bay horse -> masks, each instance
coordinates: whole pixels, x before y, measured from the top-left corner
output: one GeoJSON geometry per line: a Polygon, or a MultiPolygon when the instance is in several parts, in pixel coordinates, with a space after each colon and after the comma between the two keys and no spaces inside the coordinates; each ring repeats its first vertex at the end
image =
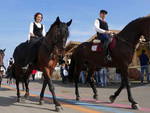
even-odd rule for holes
{"type": "Polygon", "coordinates": [[[122,78],[120,87],[119,88],[114,94],[115,95],[111,95],[109,99],[113,103],[124,87],[126,87],[127,91],[128,97],[129,102],[131,102],[131,107],[134,109],[139,109],[139,105],[138,104],[133,98],[131,93],[130,84],[128,78],[128,67],[129,65],[132,61],[133,55],[135,51],[135,48],[141,36],[143,35],[147,41],[149,41],[150,35],[150,17],[141,17],[131,22],[127,25],[126,25],[124,29],[115,36],[116,42],[116,43],[115,47],[110,49],[110,54],[112,58],[112,61],[106,61],[105,58],[104,52],[93,52],[91,49],[93,42],[85,42],[81,44],[76,48],[75,49],[72,55],[71,62],[69,70],[69,77],[70,81],[74,81],[75,83],[75,88],[76,100],[79,100],[80,98],[78,88],[78,81],[79,77],[82,67],[82,66],[86,61],[86,64],[88,68],[88,78],[90,85],[93,90],[94,94],[93,98],[96,99],[97,99],[98,96],[95,84],[94,83],[93,74],[94,76],[94,70],[98,68],[105,67],[115,67],[121,71],[121,78],[122,78]]]}
{"type": "MultiPolygon", "coordinates": [[[[7,69],[5,67],[3,61],[5,55],[5,51],[6,49],[0,49],[0,69],[2,66],[4,69],[7,69]]],[[[2,72],[0,72],[0,87],[1,87],[1,82],[2,82],[2,75],[4,74],[2,72]]],[[[0,70],[1,71],[1,70],[0,70]]]]}
{"type": "MultiPolygon", "coordinates": [[[[19,82],[20,78],[24,78],[23,79],[25,83],[26,91],[25,97],[27,97],[29,96],[29,92],[28,83],[29,77],[33,69],[39,70],[39,71],[43,72],[44,81],[43,84],[46,82],[48,85],[53,97],[53,99],[55,106],[56,111],[58,111],[62,108],[59,102],[57,101],[55,93],[53,84],[51,79],[52,73],[56,65],[59,60],[59,58],[63,56],[64,54],[64,49],[67,39],[69,35],[69,28],[68,28],[71,24],[72,23],[72,19],[68,22],[67,23],[63,22],[60,21],[59,17],[57,17],[56,20],[51,26],[45,37],[41,40],[41,44],[39,45],[37,54],[36,58],[36,62],[29,64],[25,72],[23,72],[22,68],[17,61],[20,61],[17,59],[25,59],[23,58],[18,58],[19,54],[16,49],[16,51],[13,56],[14,56],[14,63],[12,67],[13,73],[15,75],[16,81],[17,95],[17,99],[18,103],[20,101],[19,82]]],[[[20,63],[21,65],[21,62],[20,63]]]]}

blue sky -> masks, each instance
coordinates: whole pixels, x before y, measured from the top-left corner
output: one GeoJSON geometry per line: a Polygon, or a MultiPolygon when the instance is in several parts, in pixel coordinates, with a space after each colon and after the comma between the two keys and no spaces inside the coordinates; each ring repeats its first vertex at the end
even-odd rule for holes
{"type": "Polygon", "coordinates": [[[73,22],[70,28],[70,35],[69,40],[82,41],[84,41],[91,37],[95,32],[93,28],[93,24],[98,15],[100,9],[106,9],[109,13],[106,20],[108,21],[110,29],[115,29],[120,30],[127,24],[131,21],[139,17],[144,16],[150,14],[150,0],[73,0],[19,0],[3,0],[0,4],[0,15],[1,13],[0,20],[0,48],[6,48],[5,64],[7,62],[8,62],[9,57],[11,57],[14,49],[18,44],[22,42],[27,40],[29,25],[33,20],[33,15],[37,12],[42,12],[44,16],[43,22],[42,22],[45,26],[47,31],[52,23],[54,22],[57,16],[60,16],[61,20],[65,22],[71,20],[69,19],[73,19],[73,22]]]}

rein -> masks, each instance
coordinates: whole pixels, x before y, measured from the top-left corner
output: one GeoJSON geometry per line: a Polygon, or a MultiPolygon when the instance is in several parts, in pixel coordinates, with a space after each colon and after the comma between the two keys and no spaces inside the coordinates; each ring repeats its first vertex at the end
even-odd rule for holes
{"type": "Polygon", "coordinates": [[[132,47],[133,50],[135,47],[127,41],[121,38],[116,37],[118,38],[117,39],[125,43],[131,47],[132,47]]]}
{"type": "Polygon", "coordinates": [[[55,48],[55,44],[49,44],[47,39],[45,37],[43,41],[45,41],[43,43],[44,47],[48,50],[49,54],[49,58],[52,59],[58,59],[56,58],[57,56],[57,55],[54,50],[55,48]]]}

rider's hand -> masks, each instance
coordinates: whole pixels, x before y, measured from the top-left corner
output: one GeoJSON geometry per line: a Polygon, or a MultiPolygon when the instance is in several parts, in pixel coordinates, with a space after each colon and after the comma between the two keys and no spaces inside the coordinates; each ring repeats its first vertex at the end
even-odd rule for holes
{"type": "Polygon", "coordinates": [[[32,37],[34,37],[36,36],[32,33],[30,33],[31,38],[32,37]]]}
{"type": "Polygon", "coordinates": [[[114,32],[107,30],[109,31],[105,31],[106,34],[112,34],[114,32]]]}

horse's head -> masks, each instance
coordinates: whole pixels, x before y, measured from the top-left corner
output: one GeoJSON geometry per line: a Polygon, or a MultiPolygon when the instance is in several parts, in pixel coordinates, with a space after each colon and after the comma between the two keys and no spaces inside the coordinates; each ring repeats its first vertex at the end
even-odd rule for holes
{"type": "Polygon", "coordinates": [[[67,23],[63,22],[60,21],[59,17],[57,17],[56,20],[52,25],[46,36],[47,40],[50,40],[51,44],[55,45],[54,46],[54,49],[57,55],[62,55],[64,54],[64,50],[68,36],[69,36],[69,32],[68,27],[71,25],[72,21],[71,19],[68,23],[67,21],[67,23]]]}
{"type": "Polygon", "coordinates": [[[0,66],[3,65],[3,61],[5,54],[5,50],[7,49],[2,49],[4,50],[0,49],[0,66]]]}
{"type": "Polygon", "coordinates": [[[146,40],[146,41],[150,41],[150,15],[149,17],[145,17],[141,18],[141,19],[139,27],[140,25],[140,29],[141,35],[143,35],[146,40]]]}

